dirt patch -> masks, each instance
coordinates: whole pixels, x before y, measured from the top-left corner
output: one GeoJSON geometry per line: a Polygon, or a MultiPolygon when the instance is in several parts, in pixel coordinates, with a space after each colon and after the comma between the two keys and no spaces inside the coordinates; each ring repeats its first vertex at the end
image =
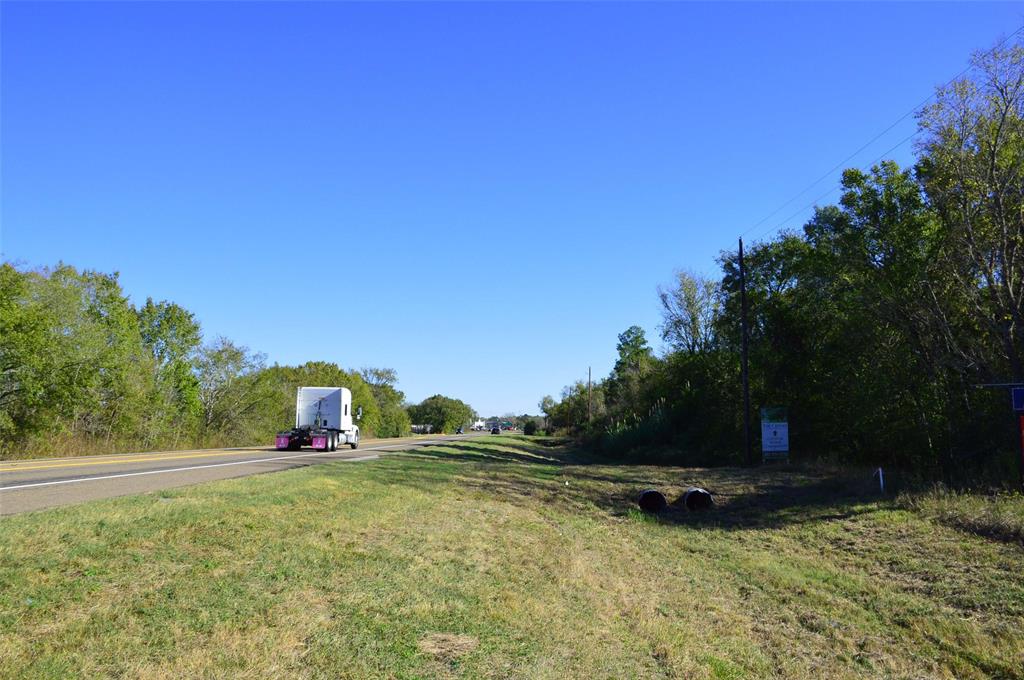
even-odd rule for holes
{"type": "Polygon", "coordinates": [[[439,661],[450,662],[475,649],[480,642],[472,636],[448,633],[432,633],[420,640],[418,646],[422,652],[432,656],[439,661]]]}

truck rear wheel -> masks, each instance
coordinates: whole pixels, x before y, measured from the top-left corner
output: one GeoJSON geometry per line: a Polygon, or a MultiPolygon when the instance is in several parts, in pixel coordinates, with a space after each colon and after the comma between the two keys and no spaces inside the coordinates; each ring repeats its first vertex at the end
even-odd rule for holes
{"type": "Polygon", "coordinates": [[[331,433],[329,450],[333,452],[337,450],[337,445],[338,433],[331,433]]]}

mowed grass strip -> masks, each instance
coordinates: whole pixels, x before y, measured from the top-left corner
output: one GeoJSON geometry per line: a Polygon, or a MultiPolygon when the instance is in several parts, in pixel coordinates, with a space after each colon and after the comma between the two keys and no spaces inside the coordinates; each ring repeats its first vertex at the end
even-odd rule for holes
{"type": "Polygon", "coordinates": [[[866,484],[814,471],[702,469],[598,465],[552,441],[504,436],[461,441],[358,464],[332,464],[0,519],[0,677],[374,677],[685,678],[1024,677],[1024,546],[963,531],[909,505],[878,501],[866,484]],[[691,483],[716,491],[719,507],[701,515],[674,509],[654,520],[633,510],[637,491],[656,486],[674,500],[691,483]]]}

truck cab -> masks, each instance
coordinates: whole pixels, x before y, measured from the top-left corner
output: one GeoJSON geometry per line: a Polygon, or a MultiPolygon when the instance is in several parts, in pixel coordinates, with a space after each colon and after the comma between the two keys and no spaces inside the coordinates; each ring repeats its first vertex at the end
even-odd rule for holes
{"type": "Polygon", "coordinates": [[[299,387],[297,391],[295,425],[291,430],[279,432],[275,438],[275,447],[279,450],[299,450],[304,446],[309,446],[319,451],[336,451],[338,446],[347,444],[353,449],[358,448],[359,436],[359,427],[352,421],[360,419],[361,409],[353,414],[351,390],[343,387],[299,387]]]}

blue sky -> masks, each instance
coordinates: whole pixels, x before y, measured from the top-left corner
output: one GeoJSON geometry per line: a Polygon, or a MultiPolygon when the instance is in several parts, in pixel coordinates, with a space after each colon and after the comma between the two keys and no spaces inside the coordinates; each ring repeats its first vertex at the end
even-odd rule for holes
{"type": "MultiPolygon", "coordinates": [[[[67,264],[118,273],[133,302],[167,298],[195,312],[208,339],[222,334],[285,365],[320,358],[348,367],[393,366],[412,401],[439,392],[464,399],[482,413],[537,412],[537,401],[593,369],[596,377],[610,372],[618,332],[639,323],[658,346],[656,287],[680,267],[715,275],[715,257],[741,234],[965,68],[971,51],[989,46],[1024,23],[1021,4],[375,3],[3,3],[1,7],[2,258],[29,266],[67,264]]],[[[849,163],[867,164],[915,130],[911,116],[849,163]]],[[[836,184],[837,173],[750,234],[758,236],[836,184]]],[[[912,159],[908,142],[889,155],[902,163],[912,159]]]]}

